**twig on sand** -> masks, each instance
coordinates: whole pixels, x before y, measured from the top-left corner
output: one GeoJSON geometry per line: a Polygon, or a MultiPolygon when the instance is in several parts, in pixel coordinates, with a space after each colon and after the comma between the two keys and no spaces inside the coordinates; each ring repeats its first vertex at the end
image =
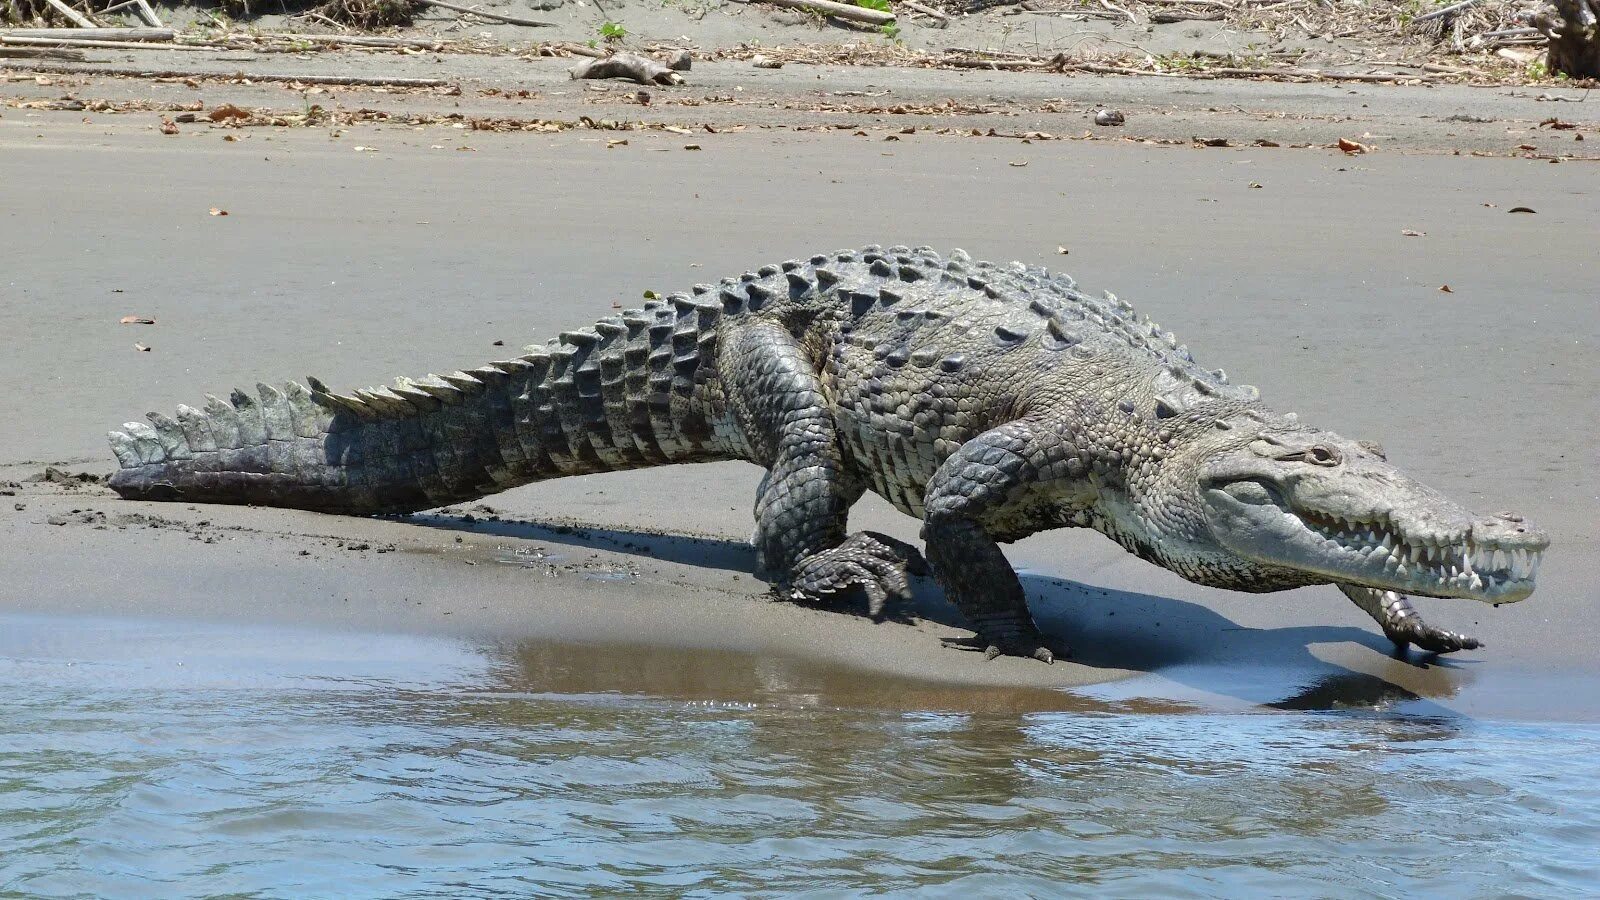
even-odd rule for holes
{"type": "Polygon", "coordinates": [[[581,63],[569,71],[572,79],[602,79],[618,77],[627,78],[641,84],[677,85],[682,83],[683,77],[667,66],[654,60],[631,53],[620,53],[600,59],[594,59],[581,63]]]}
{"type": "Polygon", "coordinates": [[[882,25],[894,21],[895,14],[830,0],[763,0],[774,5],[817,12],[832,17],[874,25],[882,25]]]}
{"type": "Polygon", "coordinates": [[[439,0],[414,0],[418,5],[442,8],[491,20],[517,25],[532,27],[554,27],[557,23],[527,19],[474,9],[439,0]]]}

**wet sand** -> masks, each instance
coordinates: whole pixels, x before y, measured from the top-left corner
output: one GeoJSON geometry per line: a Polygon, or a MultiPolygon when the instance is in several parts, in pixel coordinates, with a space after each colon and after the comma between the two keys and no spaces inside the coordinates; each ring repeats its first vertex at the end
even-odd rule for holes
{"type": "MultiPolygon", "coordinates": [[[[1054,702],[1038,688],[1079,687],[1071,703],[1167,698],[1220,708],[1361,706],[1397,700],[1501,718],[1600,717],[1592,648],[1596,634],[1596,413],[1600,411],[1592,242],[1597,216],[1591,168],[1520,160],[1181,149],[912,137],[893,143],[801,134],[720,135],[694,154],[673,134],[637,134],[615,150],[594,134],[440,136],[394,128],[275,133],[238,144],[166,144],[159,135],[27,122],[9,112],[0,121],[0,234],[10,262],[0,280],[0,361],[1,481],[18,482],[0,509],[0,612],[195,618],[375,630],[797,658],[894,685],[935,682],[1020,692],[1012,707],[1054,702]],[[670,290],[786,258],[865,242],[926,244],[1065,268],[1089,290],[1111,289],[1177,332],[1203,361],[1262,388],[1271,403],[1354,437],[1377,439],[1411,473],[1482,510],[1518,509],[1550,531],[1554,542],[1533,599],[1497,610],[1465,601],[1422,601],[1434,620],[1482,636],[1489,648],[1436,663],[1393,659],[1374,625],[1330,587],[1252,597],[1193,587],[1087,532],[1041,535],[1012,547],[1044,626],[1076,647],[1073,661],[1050,667],[942,646],[968,634],[928,584],[908,622],[873,625],[860,617],[766,601],[744,545],[757,470],[734,463],[548,482],[486,499],[490,507],[406,522],[347,519],[284,511],[121,502],[102,490],[23,481],[50,463],[71,471],[109,472],[103,432],[130,418],[237,386],[313,374],[344,388],[481,363],[632,302],[645,289],[670,290]],[[118,326],[126,314],[154,316],[156,326],[118,326]]],[[[869,497],[852,522],[913,539],[917,525],[869,497]]],[[[943,705],[983,704],[984,691],[964,690],[943,705]]],[[[654,689],[646,669],[633,690],[654,689]]]]}

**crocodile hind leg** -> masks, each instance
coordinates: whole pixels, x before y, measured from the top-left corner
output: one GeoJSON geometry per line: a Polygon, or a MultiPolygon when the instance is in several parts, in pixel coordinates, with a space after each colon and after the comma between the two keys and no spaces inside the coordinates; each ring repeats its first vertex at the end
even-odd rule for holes
{"type": "Polygon", "coordinates": [[[919,552],[903,542],[871,532],[846,535],[848,508],[862,495],[865,486],[847,471],[836,435],[833,415],[812,361],[790,333],[775,323],[746,326],[723,350],[724,371],[740,373],[731,383],[729,403],[753,457],[768,468],[755,504],[756,531],[753,541],[761,568],[777,574],[804,598],[823,599],[857,586],[868,596],[870,615],[879,619],[890,601],[909,597],[908,571],[925,570],[919,552]]]}
{"type": "MultiPolygon", "coordinates": [[[[1002,654],[1030,657],[1051,663],[1054,659],[1027,606],[1021,583],[992,535],[990,523],[1003,522],[1016,508],[1016,502],[1044,477],[1035,462],[1056,458],[1056,445],[1024,422],[1013,422],[984,433],[966,443],[943,463],[928,485],[924,501],[924,536],[929,560],[947,595],[986,642],[989,659],[1002,654]]],[[[1029,530],[1020,526],[1011,526],[1006,534],[1029,530]]]]}
{"type": "Polygon", "coordinates": [[[1378,623],[1386,635],[1401,650],[1412,644],[1425,651],[1443,653],[1481,648],[1482,644],[1476,638],[1434,627],[1425,623],[1405,595],[1396,592],[1340,583],[1340,590],[1378,623]]]}

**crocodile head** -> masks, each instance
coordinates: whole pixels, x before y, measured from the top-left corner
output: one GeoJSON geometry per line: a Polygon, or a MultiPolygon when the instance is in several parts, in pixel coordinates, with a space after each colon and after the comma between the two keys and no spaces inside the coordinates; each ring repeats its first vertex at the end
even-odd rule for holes
{"type": "Polygon", "coordinates": [[[1287,570],[1300,574],[1305,583],[1333,582],[1427,596],[1469,598],[1491,603],[1516,602],[1531,595],[1542,554],[1549,544],[1548,536],[1513,513],[1476,515],[1390,465],[1378,445],[1348,440],[1332,433],[1303,427],[1288,418],[1234,431],[1220,421],[1207,448],[1194,458],[1200,511],[1211,540],[1230,556],[1288,581],[1287,570]]]}

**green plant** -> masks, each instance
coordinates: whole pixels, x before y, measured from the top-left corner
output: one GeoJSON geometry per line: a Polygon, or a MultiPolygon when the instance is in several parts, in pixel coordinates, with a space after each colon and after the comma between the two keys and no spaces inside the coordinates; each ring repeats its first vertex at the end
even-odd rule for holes
{"type": "Polygon", "coordinates": [[[880,32],[887,38],[894,41],[898,41],[900,34],[900,28],[895,22],[889,22],[879,26],[880,32]]]}
{"type": "Polygon", "coordinates": [[[1524,74],[1528,80],[1533,81],[1543,80],[1549,77],[1549,73],[1547,61],[1543,59],[1536,59],[1527,63],[1524,74]]]}
{"type": "Polygon", "coordinates": [[[888,0],[855,0],[855,4],[860,7],[892,14],[893,10],[888,0]]]}
{"type": "Polygon", "coordinates": [[[619,41],[626,37],[627,33],[625,27],[618,23],[606,21],[599,28],[599,33],[602,38],[609,42],[619,41]]]}

